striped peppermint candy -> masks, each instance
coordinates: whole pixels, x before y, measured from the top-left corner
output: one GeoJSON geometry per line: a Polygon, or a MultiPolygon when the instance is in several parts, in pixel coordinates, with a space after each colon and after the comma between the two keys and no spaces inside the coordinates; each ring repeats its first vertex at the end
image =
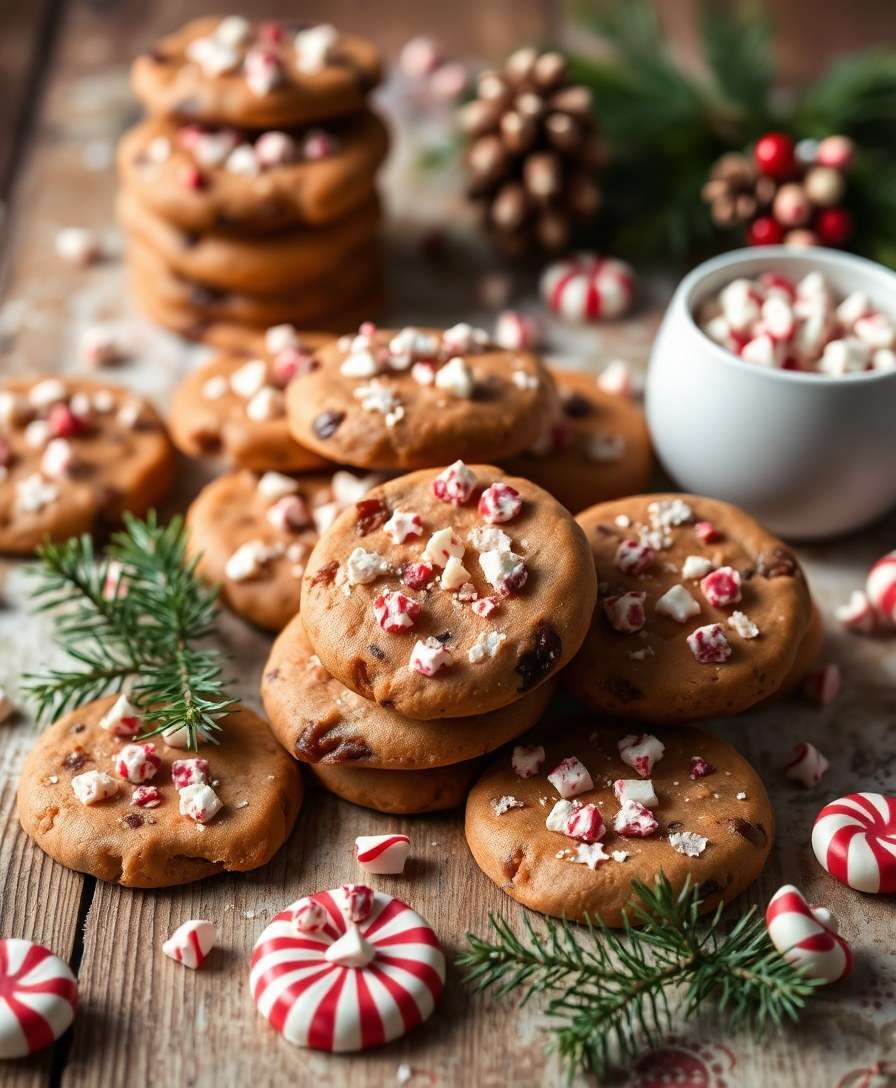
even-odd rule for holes
{"type": "Polygon", "coordinates": [[[75,977],[67,964],[45,947],[23,939],[0,939],[0,1058],[15,1058],[25,1056],[50,1045],[65,1032],[73,1021],[78,999],[78,989],[75,977]]]}
{"type": "Polygon", "coordinates": [[[355,839],[356,860],[364,871],[373,874],[387,874],[396,875],[402,873],[410,851],[410,837],[403,834],[388,834],[390,835],[360,836],[355,839]]]}
{"type": "Polygon", "coordinates": [[[837,922],[826,908],[811,908],[799,889],[792,885],[784,885],[773,896],[766,910],[766,924],[772,942],[785,959],[810,977],[830,984],[847,976],[852,968],[853,958],[849,944],[837,934],[837,922]]]}
{"type": "Polygon", "coordinates": [[[890,627],[896,627],[896,551],[891,551],[872,566],[867,577],[866,588],[866,595],[874,611],[884,624],[890,627]]]}
{"type": "Polygon", "coordinates": [[[260,1013],[292,1044],[327,1051],[356,1051],[379,1045],[398,1037],[429,1017],[444,988],[445,959],[437,938],[429,924],[402,901],[376,891],[369,916],[356,927],[344,917],[345,896],[341,888],[316,893],[310,898],[322,905],[330,918],[320,933],[300,933],[291,920],[295,903],[279,913],[258,939],[252,957],[250,988],[260,1013]],[[327,959],[327,950],[348,934],[354,928],[362,947],[372,946],[373,957],[361,967],[345,966],[327,959]]]}
{"type": "Polygon", "coordinates": [[[542,275],[540,287],[543,298],[551,309],[569,320],[583,322],[617,318],[629,310],[633,301],[635,289],[634,271],[629,265],[618,260],[588,253],[581,253],[549,265],[542,275]]]}
{"type": "Polygon", "coordinates": [[[162,945],[163,953],[188,968],[195,969],[200,967],[213,947],[215,940],[215,928],[213,923],[207,920],[188,920],[178,927],[162,945]]]}
{"type": "Polygon", "coordinates": [[[873,793],[855,793],[838,799],[823,807],[815,821],[812,834],[812,847],[819,862],[832,876],[856,890],[872,893],[896,893],[896,797],[873,793]]]}

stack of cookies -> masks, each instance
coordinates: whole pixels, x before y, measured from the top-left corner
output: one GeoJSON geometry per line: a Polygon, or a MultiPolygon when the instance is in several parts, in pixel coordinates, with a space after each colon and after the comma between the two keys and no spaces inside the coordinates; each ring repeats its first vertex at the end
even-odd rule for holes
{"type": "Polygon", "coordinates": [[[373,45],[324,25],[296,27],[273,21],[254,25],[240,16],[199,18],[163,40],[133,63],[132,86],[150,116],[123,136],[117,157],[121,184],[117,213],[127,236],[129,273],[136,300],[152,319],[187,336],[213,340],[232,339],[234,329],[257,329],[288,322],[307,328],[342,329],[352,327],[381,304],[380,210],[375,176],[387,152],[388,134],[381,120],[367,106],[367,95],[380,78],[379,58],[373,45]]]}
{"type": "Polygon", "coordinates": [[[277,638],[263,676],[262,698],[275,735],[330,791],[357,804],[394,814],[451,808],[462,801],[478,771],[481,756],[520,735],[539,720],[550,698],[554,675],[575,655],[586,633],[596,595],[596,577],[586,538],[568,511],[538,486],[488,465],[467,465],[459,460],[446,469],[423,469],[380,484],[340,515],[321,536],[305,567],[300,613],[277,638]]]}

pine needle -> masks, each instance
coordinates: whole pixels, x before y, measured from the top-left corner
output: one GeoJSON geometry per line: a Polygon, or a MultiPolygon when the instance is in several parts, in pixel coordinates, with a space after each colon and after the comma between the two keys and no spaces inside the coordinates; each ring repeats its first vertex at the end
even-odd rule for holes
{"type": "Polygon", "coordinates": [[[196,574],[196,561],[186,561],[184,521],[178,516],[162,527],[152,512],[145,522],[126,514],[124,530],[114,535],[104,557],[97,559],[92,540],[86,535],[59,544],[47,542],[38,551],[38,564],[29,572],[38,582],[33,594],[35,611],[54,613],[56,643],[81,667],[74,669],[51,669],[25,676],[24,689],[36,704],[38,720],[47,721],[107,693],[128,690],[150,726],[145,736],[183,727],[187,730],[189,748],[196,749],[201,739],[214,739],[220,728],[218,720],[233,704],[224,691],[220,652],[201,644],[212,634],[217,613],[217,590],[203,584],[196,574]]]}
{"type": "Polygon", "coordinates": [[[691,1019],[709,1002],[729,1027],[747,1026],[759,1033],[797,1019],[806,1000],[818,985],[787,963],[770,942],[763,919],[751,908],[726,932],[721,924],[722,906],[706,920],[699,917],[700,896],[689,879],[677,894],[661,872],[653,888],[636,881],[632,885],[637,898],[618,933],[597,920],[578,926],[546,917],[539,929],[524,915],[520,937],[506,919],[489,914],[490,939],[467,933],[467,952],[456,961],[466,971],[465,978],[477,991],[492,990],[496,998],[516,997],[521,1005],[543,994],[546,1014],[553,1021],[549,1046],[561,1056],[570,1079],[579,1071],[601,1076],[614,1064],[631,1062],[645,1047],[656,1046],[678,1018],[691,1019]]]}

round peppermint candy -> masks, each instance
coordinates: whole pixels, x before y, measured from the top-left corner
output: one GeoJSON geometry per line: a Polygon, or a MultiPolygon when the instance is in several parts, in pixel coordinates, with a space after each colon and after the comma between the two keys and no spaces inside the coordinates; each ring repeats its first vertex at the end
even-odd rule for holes
{"type": "Polygon", "coordinates": [[[866,591],[867,597],[874,611],[885,625],[892,628],[896,626],[896,550],[881,558],[872,566],[867,578],[866,591]]]}
{"type": "Polygon", "coordinates": [[[15,1058],[25,1056],[50,1045],[65,1032],[73,1020],[78,998],[77,982],[68,965],[45,947],[23,939],[0,939],[0,1058],[15,1058]]]}
{"type": "Polygon", "coordinates": [[[315,893],[310,899],[322,906],[329,917],[320,932],[301,932],[294,923],[295,903],[280,912],[258,938],[252,957],[250,988],[260,1013],[292,1044],[327,1051],[356,1051],[387,1043],[428,1019],[443,990],[446,963],[438,939],[429,924],[403,901],[379,892],[373,893],[367,916],[356,924],[346,917],[350,898],[342,888],[315,893]]]}
{"type": "Polygon", "coordinates": [[[634,299],[635,287],[634,271],[629,265],[617,260],[586,253],[582,253],[550,264],[541,276],[541,293],[548,306],[563,317],[576,322],[596,321],[620,317],[629,310],[634,299]]]}
{"type": "Polygon", "coordinates": [[[815,820],[812,835],[812,846],[819,863],[836,879],[859,891],[873,893],[896,893],[896,797],[873,793],[857,793],[845,796],[825,806],[815,820]]]}

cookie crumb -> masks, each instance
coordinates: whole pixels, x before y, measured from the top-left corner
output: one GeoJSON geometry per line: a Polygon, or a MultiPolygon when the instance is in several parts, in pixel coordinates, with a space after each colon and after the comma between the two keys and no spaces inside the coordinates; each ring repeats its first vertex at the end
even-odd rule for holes
{"type": "Polygon", "coordinates": [[[512,795],[504,795],[498,798],[492,799],[491,805],[496,815],[499,816],[513,809],[517,809],[525,807],[524,803],[512,795]]]}
{"type": "Polygon", "coordinates": [[[672,832],[669,836],[669,843],[677,853],[690,857],[700,857],[705,850],[709,840],[697,833],[686,831],[672,832]]]}

